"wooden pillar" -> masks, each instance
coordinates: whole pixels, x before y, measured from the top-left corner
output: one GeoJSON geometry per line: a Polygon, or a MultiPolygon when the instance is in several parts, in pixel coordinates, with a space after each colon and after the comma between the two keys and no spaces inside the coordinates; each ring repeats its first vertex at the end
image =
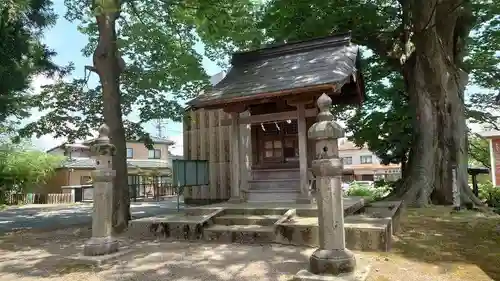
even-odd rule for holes
{"type": "Polygon", "coordinates": [[[303,103],[296,104],[297,108],[298,139],[299,153],[300,181],[300,196],[298,199],[298,203],[311,203],[311,198],[309,188],[308,174],[307,139],[307,130],[305,108],[305,104],[303,103]]]}
{"type": "Polygon", "coordinates": [[[230,139],[231,147],[231,155],[232,155],[230,171],[231,171],[231,195],[230,202],[241,202],[240,189],[241,172],[240,165],[240,135],[239,116],[239,112],[231,112],[231,141],[230,139]]]}
{"type": "Polygon", "coordinates": [[[491,169],[490,171],[492,183],[495,188],[497,186],[496,177],[496,168],[495,149],[492,138],[491,138],[487,140],[489,141],[490,158],[490,165],[491,169]]]}
{"type": "MultiPolygon", "coordinates": [[[[252,162],[252,153],[251,130],[251,124],[240,124],[240,160],[240,193],[249,188],[248,184],[248,180],[250,179],[251,166],[252,162]]],[[[245,118],[250,116],[250,111],[246,111],[240,114],[240,118],[245,118]]],[[[243,198],[245,196],[239,196],[243,198]]]]}

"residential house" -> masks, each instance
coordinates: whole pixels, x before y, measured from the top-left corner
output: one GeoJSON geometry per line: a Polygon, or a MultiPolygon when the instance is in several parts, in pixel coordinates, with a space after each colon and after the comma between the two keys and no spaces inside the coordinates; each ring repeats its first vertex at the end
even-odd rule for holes
{"type": "Polygon", "coordinates": [[[350,173],[344,173],[344,180],[348,181],[355,180],[372,181],[381,179],[392,180],[398,180],[401,176],[401,172],[400,165],[393,164],[387,165],[380,164],[380,159],[372,152],[370,151],[366,145],[361,148],[356,146],[354,143],[349,141],[345,138],[339,140],[339,155],[343,160],[344,166],[344,170],[352,172],[350,173]]]}
{"type": "MultiPolygon", "coordinates": [[[[47,183],[39,193],[57,193],[61,192],[61,187],[86,185],[91,183],[91,172],[95,167],[95,161],[89,156],[88,146],[92,140],[88,140],[81,143],[64,143],[47,151],[47,153],[66,156],[66,161],[57,169],[55,174],[47,183]]],[[[152,149],[148,149],[142,142],[132,141],[127,141],[127,159],[129,180],[129,184],[134,183],[140,183],[140,175],[149,175],[154,174],[166,180],[171,177],[171,162],[169,158],[169,154],[168,147],[175,143],[170,140],[159,138],[152,138],[154,144],[152,149]]]]}

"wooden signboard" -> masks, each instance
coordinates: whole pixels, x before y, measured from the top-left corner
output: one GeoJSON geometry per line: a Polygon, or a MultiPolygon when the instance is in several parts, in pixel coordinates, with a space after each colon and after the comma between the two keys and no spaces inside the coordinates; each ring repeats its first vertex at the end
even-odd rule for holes
{"type": "Polygon", "coordinates": [[[500,184],[500,138],[495,138],[493,139],[492,140],[493,153],[495,166],[494,168],[495,170],[495,181],[496,185],[500,184]]]}

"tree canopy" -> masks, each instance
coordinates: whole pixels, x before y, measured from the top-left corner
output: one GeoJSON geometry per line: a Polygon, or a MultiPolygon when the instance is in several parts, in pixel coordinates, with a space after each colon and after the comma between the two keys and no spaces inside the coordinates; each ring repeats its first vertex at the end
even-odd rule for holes
{"type": "MultiPolygon", "coordinates": [[[[182,102],[195,96],[205,87],[209,85],[207,75],[202,66],[203,55],[194,49],[204,43],[207,57],[222,63],[230,51],[258,46],[260,33],[255,27],[258,6],[249,0],[201,1],[173,1],[155,0],[153,1],[128,1],[122,6],[120,16],[117,20],[117,31],[119,52],[127,64],[121,76],[121,102],[124,124],[128,138],[144,138],[148,136],[140,124],[156,119],[170,119],[174,121],[181,121],[182,111],[182,102]],[[138,121],[127,118],[133,110],[140,112],[138,121]]],[[[71,139],[86,138],[103,122],[101,86],[88,88],[88,77],[78,77],[69,82],[62,80],[44,87],[42,93],[33,98],[33,103],[48,113],[38,120],[26,126],[20,133],[24,136],[53,133],[58,137],[67,137],[71,139]],[[62,122],[72,125],[66,127],[58,126],[62,122]]],[[[67,11],[66,18],[79,24],[80,31],[89,36],[89,43],[82,51],[83,55],[90,56],[96,47],[97,39],[97,26],[87,0],[66,0],[67,11]]]]}
{"type": "MultiPolygon", "coordinates": [[[[495,51],[499,49],[500,3],[482,0],[436,2],[427,0],[316,1],[274,0],[259,3],[248,0],[198,1],[124,1],[116,14],[116,42],[119,55],[125,59],[126,66],[120,74],[120,107],[125,117],[134,109],[140,111],[140,122],[133,122],[125,118],[124,126],[129,136],[145,137],[140,125],[152,119],[165,118],[180,121],[182,101],[195,96],[207,85],[207,77],[201,66],[202,55],[196,52],[195,45],[203,43],[207,57],[222,63],[231,51],[254,48],[268,42],[279,43],[311,38],[349,30],[353,30],[353,42],[364,47],[363,72],[365,76],[367,99],[362,108],[335,108],[340,118],[344,118],[355,142],[360,145],[365,143],[386,163],[402,163],[407,185],[406,190],[423,205],[436,189],[443,200],[450,200],[451,168],[457,164],[462,176],[467,165],[465,116],[478,122],[495,123],[496,116],[484,109],[495,108],[491,101],[499,87],[497,76],[500,57],[495,51]],[[463,70],[469,73],[469,82],[487,89],[486,92],[474,92],[465,98],[463,93],[467,78],[463,70]],[[346,115],[348,109],[355,113],[346,115]]],[[[86,89],[87,76],[70,82],[60,81],[48,87],[33,100],[48,114],[21,130],[22,135],[54,133],[71,138],[83,138],[102,121],[100,87],[86,89]],[[62,122],[69,124],[66,129],[58,126],[62,122]]],[[[99,49],[98,40],[103,30],[95,21],[95,3],[84,0],[66,0],[68,19],[79,21],[81,31],[89,36],[89,45],[82,51],[86,56],[99,49]]],[[[466,181],[460,180],[461,187],[466,186],[466,181]]],[[[95,71],[91,65],[88,70],[95,71]]]]}
{"type": "Polygon", "coordinates": [[[4,135],[0,141],[0,203],[4,203],[9,192],[22,192],[31,187],[38,184],[42,184],[52,176],[56,168],[60,166],[62,162],[63,158],[32,149],[26,143],[20,144],[12,144],[4,135]]]}
{"type": "Polygon", "coordinates": [[[52,8],[52,0],[39,0],[35,1],[25,0],[5,0],[0,2],[0,122],[4,123],[6,118],[12,115],[16,117],[25,117],[29,115],[28,94],[32,80],[37,75],[54,75],[68,70],[57,66],[51,59],[57,54],[41,42],[42,33],[54,24],[57,17],[52,8]]]}
{"type": "MultiPolygon", "coordinates": [[[[155,119],[163,118],[180,121],[182,111],[181,102],[194,96],[207,85],[207,77],[201,65],[202,55],[194,50],[196,44],[204,43],[206,56],[221,63],[231,51],[258,47],[264,42],[281,42],[327,35],[336,31],[353,30],[354,42],[366,47],[363,69],[368,97],[363,107],[354,109],[355,115],[343,115],[353,139],[359,145],[365,143],[386,163],[398,163],[407,161],[406,155],[411,145],[412,119],[408,106],[408,95],[405,91],[403,78],[398,70],[404,49],[400,44],[402,8],[397,0],[357,1],[314,1],[310,2],[274,0],[261,4],[250,1],[229,0],[225,1],[180,3],[157,0],[144,3],[140,1],[130,1],[122,7],[118,33],[120,50],[127,63],[127,67],[122,76],[122,112],[127,117],[134,108],[140,112],[140,123],[124,120],[128,136],[144,136],[140,124],[155,119]]],[[[62,80],[45,88],[35,99],[41,110],[52,110],[47,115],[23,129],[23,135],[52,133],[72,139],[86,137],[92,129],[97,128],[102,119],[100,110],[102,106],[99,87],[88,89],[86,85],[87,77],[81,77],[68,83],[62,80]],[[73,124],[63,129],[57,126],[62,121],[73,124]]],[[[469,39],[469,53],[464,66],[472,75],[472,83],[488,90],[480,92],[473,92],[467,98],[467,113],[473,122],[495,123],[496,117],[486,109],[499,107],[491,102],[500,87],[494,76],[498,71],[499,56],[494,51],[499,49],[499,20],[497,16],[500,4],[478,0],[472,1],[474,9],[473,30],[469,39]]],[[[86,0],[66,0],[68,11],[66,18],[79,21],[81,31],[89,35],[89,44],[83,51],[83,55],[90,55],[96,43],[96,26],[86,0]]]]}
{"type": "MultiPolygon", "coordinates": [[[[266,28],[266,34],[278,42],[322,36],[338,31],[353,30],[354,42],[366,47],[363,67],[368,95],[363,107],[357,108],[353,116],[344,116],[352,140],[359,145],[366,143],[385,163],[398,163],[407,161],[405,156],[411,147],[412,119],[408,106],[408,95],[405,91],[403,78],[400,72],[401,67],[400,60],[404,58],[405,46],[401,45],[401,38],[404,34],[403,24],[404,8],[400,5],[406,1],[386,0],[362,1],[289,1],[275,0],[269,2],[261,27],[266,28]]],[[[471,84],[480,86],[490,91],[472,92],[467,99],[467,113],[472,122],[484,122],[495,123],[496,117],[486,110],[493,107],[498,108],[493,102],[493,94],[500,90],[499,79],[493,79],[499,71],[500,58],[496,52],[500,49],[500,4],[489,1],[472,1],[473,9],[473,19],[463,19],[471,21],[473,26],[468,41],[469,52],[465,59],[464,68],[472,74],[471,84]]]]}

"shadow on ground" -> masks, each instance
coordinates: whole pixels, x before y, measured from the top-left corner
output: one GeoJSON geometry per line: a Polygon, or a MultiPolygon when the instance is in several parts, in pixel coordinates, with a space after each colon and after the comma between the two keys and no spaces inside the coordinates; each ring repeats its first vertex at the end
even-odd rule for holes
{"type": "MultiPolygon", "coordinates": [[[[68,261],[67,257],[81,252],[83,243],[90,237],[90,228],[74,228],[42,233],[22,232],[0,237],[0,281],[24,278],[23,280],[76,280],[80,281],[103,280],[138,280],[145,281],[154,280],[187,281],[209,280],[270,281],[289,281],[298,270],[307,268],[309,256],[314,249],[274,245],[232,245],[208,243],[196,243],[164,241],[160,242],[146,239],[133,240],[124,236],[120,238],[123,246],[132,248],[133,252],[123,257],[114,263],[99,269],[88,266],[80,266],[68,261]]],[[[500,280],[500,217],[486,217],[480,214],[469,212],[450,214],[449,208],[440,207],[432,209],[409,210],[402,223],[402,233],[397,235],[392,253],[357,253],[358,257],[369,259],[373,262],[372,274],[368,281],[424,281],[432,280],[459,281],[473,280],[478,281],[500,280]]]]}
{"type": "Polygon", "coordinates": [[[122,239],[122,245],[134,248],[133,254],[127,255],[114,263],[99,269],[89,266],[76,265],[63,257],[81,252],[81,246],[90,235],[90,230],[73,229],[59,232],[55,234],[52,240],[48,236],[35,238],[30,236],[20,240],[13,237],[0,244],[0,248],[3,253],[0,259],[0,280],[12,280],[17,276],[30,277],[34,280],[45,278],[53,280],[64,280],[71,279],[88,280],[92,276],[97,280],[167,280],[171,281],[220,280],[272,280],[281,281],[290,280],[299,269],[307,267],[308,257],[314,249],[295,247],[290,247],[275,245],[238,246],[212,243],[204,243],[172,242],[148,240],[139,242],[122,239]]]}
{"type": "Polygon", "coordinates": [[[421,262],[440,265],[443,271],[454,270],[460,275],[460,264],[475,264],[493,280],[500,280],[500,215],[485,215],[481,213],[470,211],[463,211],[453,214],[448,207],[434,207],[419,210],[409,209],[402,223],[402,231],[397,236],[393,248],[393,252],[410,259],[421,262]]]}

